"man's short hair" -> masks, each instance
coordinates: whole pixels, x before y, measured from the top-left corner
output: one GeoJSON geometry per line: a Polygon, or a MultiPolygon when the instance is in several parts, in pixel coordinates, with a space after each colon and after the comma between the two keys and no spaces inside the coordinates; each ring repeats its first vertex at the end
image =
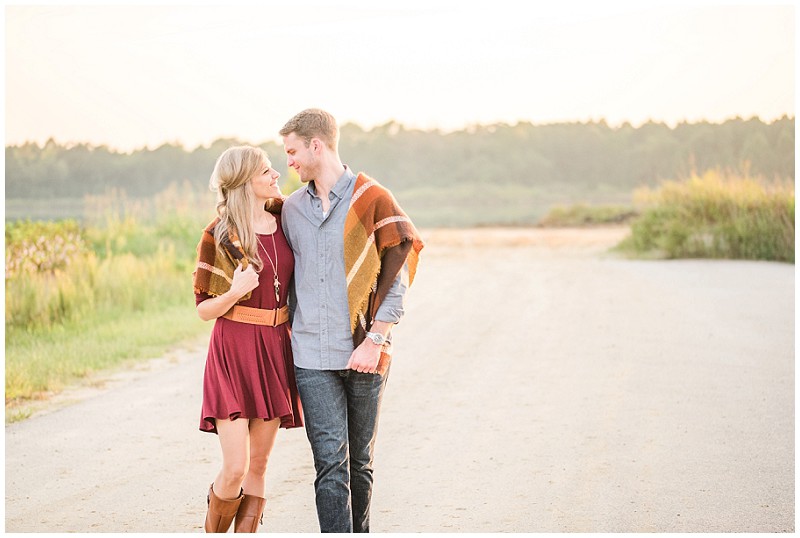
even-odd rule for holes
{"type": "Polygon", "coordinates": [[[323,110],[314,108],[310,108],[302,111],[289,120],[280,131],[279,134],[284,137],[294,133],[305,141],[306,148],[313,138],[320,138],[331,150],[337,151],[338,145],[339,133],[337,123],[334,117],[329,113],[323,110]]]}

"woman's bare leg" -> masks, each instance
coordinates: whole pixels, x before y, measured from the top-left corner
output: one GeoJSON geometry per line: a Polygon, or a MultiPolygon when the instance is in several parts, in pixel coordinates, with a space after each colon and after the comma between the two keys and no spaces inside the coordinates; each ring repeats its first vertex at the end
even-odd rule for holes
{"type": "Polygon", "coordinates": [[[216,419],[217,432],[223,455],[223,465],[214,482],[213,488],[216,495],[222,499],[235,499],[239,496],[244,479],[248,472],[250,457],[250,446],[249,421],[245,419],[232,420],[224,419],[216,419]]]}
{"type": "Polygon", "coordinates": [[[249,424],[249,464],[242,485],[245,494],[265,498],[265,478],[268,458],[273,448],[280,423],[280,419],[276,418],[267,422],[262,419],[250,419],[249,424]]]}

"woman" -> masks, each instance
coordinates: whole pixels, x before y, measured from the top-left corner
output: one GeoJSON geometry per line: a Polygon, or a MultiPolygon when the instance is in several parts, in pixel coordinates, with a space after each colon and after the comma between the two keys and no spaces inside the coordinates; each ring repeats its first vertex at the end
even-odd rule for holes
{"type": "Polygon", "coordinates": [[[210,181],[211,189],[218,194],[217,217],[204,231],[198,247],[198,261],[194,276],[197,311],[202,320],[216,320],[211,336],[204,377],[200,430],[218,434],[223,456],[222,468],[208,490],[208,511],[205,523],[205,532],[226,532],[235,519],[234,532],[256,532],[265,506],[265,478],[267,461],[279,427],[289,428],[302,426],[301,409],[295,382],[286,302],[294,261],[280,225],[280,209],[283,199],[277,183],[280,174],[273,169],[264,151],[249,145],[229,148],[219,157],[210,181]]]}

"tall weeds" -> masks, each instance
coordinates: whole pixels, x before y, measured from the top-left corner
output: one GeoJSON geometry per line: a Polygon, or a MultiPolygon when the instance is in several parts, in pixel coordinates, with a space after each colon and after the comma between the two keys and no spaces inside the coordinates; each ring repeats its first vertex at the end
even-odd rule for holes
{"type": "Polygon", "coordinates": [[[657,189],[642,189],[634,192],[634,201],[640,208],[640,217],[632,223],[632,235],[621,247],[641,253],[646,252],[669,258],[715,258],[769,260],[794,263],[795,213],[794,185],[789,182],[769,182],[749,177],[727,176],[719,172],[708,172],[700,176],[694,174],[686,181],[667,181],[657,189]]]}
{"type": "Polygon", "coordinates": [[[197,241],[204,226],[213,215],[213,197],[206,198],[187,187],[173,185],[152,200],[128,200],[123,193],[117,192],[87,200],[86,207],[91,208],[82,225],[73,220],[52,222],[11,222],[6,224],[5,326],[6,334],[6,401],[34,397],[36,393],[53,390],[71,379],[137,355],[146,343],[137,332],[168,312],[168,318],[150,330],[162,330],[163,334],[150,333],[150,341],[168,343],[170,338],[183,338],[202,329],[193,311],[191,279],[197,241]],[[111,358],[98,360],[97,354],[105,354],[111,358]]]}

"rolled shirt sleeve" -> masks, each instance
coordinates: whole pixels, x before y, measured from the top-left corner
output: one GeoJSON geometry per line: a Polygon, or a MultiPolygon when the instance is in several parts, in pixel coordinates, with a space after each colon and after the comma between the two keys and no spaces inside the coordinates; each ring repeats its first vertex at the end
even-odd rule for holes
{"type": "Polygon", "coordinates": [[[404,315],[404,298],[409,285],[409,271],[408,264],[405,263],[378,309],[375,315],[374,320],[397,324],[404,315]]]}

